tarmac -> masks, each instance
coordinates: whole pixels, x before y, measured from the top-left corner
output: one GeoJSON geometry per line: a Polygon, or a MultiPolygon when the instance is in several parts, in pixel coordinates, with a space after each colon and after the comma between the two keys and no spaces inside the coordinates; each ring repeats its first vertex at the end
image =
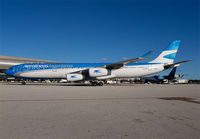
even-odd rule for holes
{"type": "Polygon", "coordinates": [[[23,85],[13,84],[0,84],[0,138],[3,139],[199,139],[200,135],[200,85],[128,85],[122,86],[113,85],[97,87],[87,86],[77,86],[61,84],[52,85],[34,84],[23,85]]]}

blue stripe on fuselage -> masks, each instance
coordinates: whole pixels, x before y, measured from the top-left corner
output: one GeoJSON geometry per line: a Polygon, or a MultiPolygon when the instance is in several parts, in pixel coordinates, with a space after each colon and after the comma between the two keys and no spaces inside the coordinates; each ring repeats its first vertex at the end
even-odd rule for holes
{"type": "MultiPolygon", "coordinates": [[[[110,63],[30,63],[26,64],[23,64],[14,66],[9,69],[12,70],[13,76],[15,73],[29,71],[42,70],[57,69],[74,68],[86,68],[97,67],[109,64],[112,64],[110,63]]],[[[129,63],[131,64],[126,64],[126,66],[133,66],[146,65],[159,64],[161,63],[129,63]]]]}

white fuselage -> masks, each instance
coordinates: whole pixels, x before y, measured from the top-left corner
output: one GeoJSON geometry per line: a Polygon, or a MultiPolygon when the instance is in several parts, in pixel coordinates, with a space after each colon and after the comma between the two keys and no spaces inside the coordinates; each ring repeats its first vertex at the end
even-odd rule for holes
{"type": "MultiPolygon", "coordinates": [[[[154,74],[160,72],[164,70],[163,65],[164,64],[149,64],[147,65],[140,65],[128,66],[124,66],[118,69],[113,69],[111,70],[111,74],[106,76],[97,77],[97,79],[101,79],[116,78],[127,78],[140,77],[149,75],[154,74]]],[[[69,68],[51,69],[34,70],[28,71],[14,73],[16,77],[33,78],[61,78],[65,79],[66,78],[66,74],[70,74],[70,73],[86,69],[89,69],[86,67],[82,68],[69,68]]]]}

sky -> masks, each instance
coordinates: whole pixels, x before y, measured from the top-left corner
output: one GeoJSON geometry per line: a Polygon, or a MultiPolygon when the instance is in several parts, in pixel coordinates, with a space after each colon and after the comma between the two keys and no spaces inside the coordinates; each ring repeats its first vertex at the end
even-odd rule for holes
{"type": "MultiPolygon", "coordinates": [[[[158,56],[160,52],[174,40],[181,40],[181,45],[176,57],[175,62],[190,59],[194,61],[183,64],[178,68],[178,73],[185,75],[185,78],[196,79],[200,79],[200,4],[199,0],[112,0],[0,0],[0,55],[40,59],[51,60],[63,62],[101,62],[100,58],[106,58],[108,62],[112,62],[121,61],[121,57],[131,58],[135,58],[152,49],[153,53],[149,61],[158,56]]],[[[148,62],[146,60],[141,62],[148,62]]],[[[168,73],[169,71],[163,73],[168,73]]]]}

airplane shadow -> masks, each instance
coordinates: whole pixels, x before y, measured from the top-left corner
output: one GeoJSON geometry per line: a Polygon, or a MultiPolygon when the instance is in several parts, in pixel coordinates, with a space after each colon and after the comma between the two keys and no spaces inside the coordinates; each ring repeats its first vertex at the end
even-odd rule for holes
{"type": "Polygon", "coordinates": [[[0,84],[1,85],[5,85],[20,86],[92,86],[89,84],[81,84],[77,83],[71,84],[57,83],[52,83],[48,84],[44,83],[28,83],[25,85],[24,85],[20,83],[2,83],[4,84],[0,84]]]}

